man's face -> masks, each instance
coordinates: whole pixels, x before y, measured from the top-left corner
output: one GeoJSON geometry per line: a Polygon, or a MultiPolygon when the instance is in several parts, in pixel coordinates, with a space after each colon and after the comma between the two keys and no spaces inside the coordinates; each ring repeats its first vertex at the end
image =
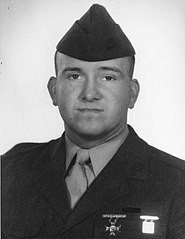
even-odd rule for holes
{"type": "Polygon", "coordinates": [[[51,87],[49,87],[51,96],[55,105],[58,105],[59,111],[64,121],[66,133],[71,132],[83,138],[97,138],[110,137],[122,128],[126,124],[128,107],[133,108],[138,93],[136,88],[137,81],[131,80],[129,76],[130,62],[128,57],[96,62],[88,62],[79,60],[65,55],[61,53],[57,53],[57,66],[58,70],[57,79],[53,78],[50,83],[51,87]]]}

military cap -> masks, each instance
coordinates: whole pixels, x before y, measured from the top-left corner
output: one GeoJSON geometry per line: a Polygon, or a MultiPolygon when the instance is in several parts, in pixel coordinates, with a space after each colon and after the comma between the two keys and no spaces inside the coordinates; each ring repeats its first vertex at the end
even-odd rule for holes
{"type": "Polygon", "coordinates": [[[98,4],[93,4],[90,8],[80,19],[75,22],[69,30],[60,41],[57,46],[57,51],[69,56],[82,60],[87,61],[100,61],[135,55],[135,51],[131,43],[118,24],[116,24],[107,11],[104,7],[98,4]]]}

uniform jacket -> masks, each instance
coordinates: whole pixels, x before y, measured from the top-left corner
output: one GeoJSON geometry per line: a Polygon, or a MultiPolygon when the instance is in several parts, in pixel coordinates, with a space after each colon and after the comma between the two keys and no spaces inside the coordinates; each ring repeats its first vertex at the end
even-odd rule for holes
{"type": "Polygon", "coordinates": [[[185,162],[161,151],[149,145],[136,135],[133,129],[129,127],[130,132],[127,138],[115,155],[93,182],[72,211],[69,206],[66,186],[64,178],[65,166],[65,139],[64,134],[61,138],[45,143],[25,143],[17,145],[2,157],[2,239],[30,238],[41,239],[98,239],[102,238],[151,239],[185,239],[185,162]],[[139,216],[156,216],[160,219],[154,221],[154,226],[151,221],[145,222],[139,216]],[[148,224],[149,229],[145,229],[148,224]]]}

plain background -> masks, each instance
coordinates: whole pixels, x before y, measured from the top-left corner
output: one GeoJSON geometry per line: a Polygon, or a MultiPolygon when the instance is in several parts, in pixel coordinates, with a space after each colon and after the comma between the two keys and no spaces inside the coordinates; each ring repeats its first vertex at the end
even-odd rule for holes
{"type": "Polygon", "coordinates": [[[141,87],[140,95],[134,109],[129,111],[129,117],[128,121],[135,129],[139,135],[152,145],[181,158],[185,159],[185,0],[179,0],[65,0],[0,0],[0,128],[0,154],[4,153],[14,145],[20,142],[42,142],[61,136],[63,129],[63,123],[59,115],[57,107],[53,106],[48,94],[46,85],[50,76],[55,74],[53,59],[55,48],[58,42],[75,21],[85,13],[94,2],[104,5],[113,18],[121,27],[131,41],[136,51],[136,64],[134,77],[139,80],[141,87]]]}

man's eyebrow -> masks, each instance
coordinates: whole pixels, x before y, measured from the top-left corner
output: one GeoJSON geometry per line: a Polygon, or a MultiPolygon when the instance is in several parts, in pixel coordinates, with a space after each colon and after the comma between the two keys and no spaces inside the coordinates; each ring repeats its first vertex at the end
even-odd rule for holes
{"type": "Polygon", "coordinates": [[[66,72],[70,71],[83,72],[82,68],[76,67],[65,67],[62,72],[62,74],[66,73],[66,72]]]}
{"type": "Polygon", "coordinates": [[[112,71],[117,73],[121,75],[122,75],[122,73],[120,69],[116,67],[102,66],[97,69],[99,70],[108,71],[112,71]]]}
{"type": "MultiPolygon", "coordinates": [[[[97,69],[100,71],[112,71],[117,73],[121,75],[123,75],[122,71],[118,68],[116,67],[102,66],[97,69]]],[[[62,72],[62,74],[64,74],[69,71],[73,71],[81,73],[83,73],[83,69],[79,67],[65,67],[62,72]]]]}

